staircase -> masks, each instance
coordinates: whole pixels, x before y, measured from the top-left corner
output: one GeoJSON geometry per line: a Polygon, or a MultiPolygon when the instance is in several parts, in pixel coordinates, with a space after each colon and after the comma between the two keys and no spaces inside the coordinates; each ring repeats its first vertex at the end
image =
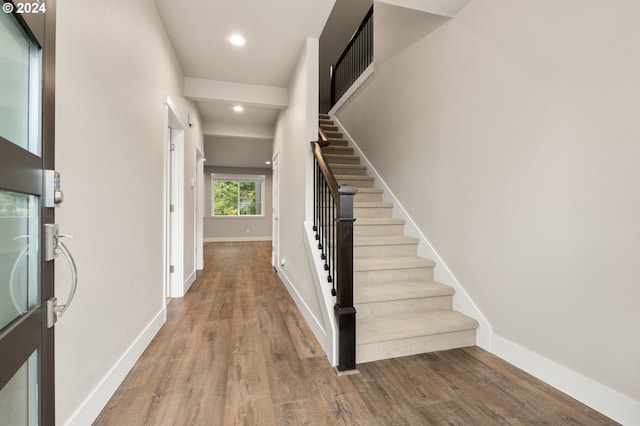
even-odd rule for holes
{"type": "Polygon", "coordinates": [[[393,203],[383,202],[383,189],[373,188],[374,177],[367,176],[367,167],[360,164],[360,159],[329,116],[320,113],[319,123],[330,143],[321,150],[339,185],[350,185],[358,189],[354,202],[354,303],[357,311],[356,352],[356,362],[360,363],[408,355],[475,345],[475,336],[478,321],[452,310],[453,287],[433,281],[434,261],[417,256],[418,239],[404,236],[404,220],[393,218],[393,203]]]}

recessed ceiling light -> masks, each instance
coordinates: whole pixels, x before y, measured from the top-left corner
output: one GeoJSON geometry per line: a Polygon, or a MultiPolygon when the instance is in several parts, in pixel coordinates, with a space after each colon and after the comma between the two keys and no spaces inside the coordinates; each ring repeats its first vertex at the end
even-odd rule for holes
{"type": "Polygon", "coordinates": [[[234,34],[229,37],[229,40],[233,45],[238,46],[242,46],[246,44],[246,41],[244,37],[238,34],[234,34]]]}
{"type": "Polygon", "coordinates": [[[241,105],[237,105],[233,107],[233,110],[237,112],[243,112],[244,110],[244,109],[241,105]]]}
{"type": "Polygon", "coordinates": [[[270,161],[266,161],[265,163],[266,165],[270,165],[272,163],[270,161]]]}

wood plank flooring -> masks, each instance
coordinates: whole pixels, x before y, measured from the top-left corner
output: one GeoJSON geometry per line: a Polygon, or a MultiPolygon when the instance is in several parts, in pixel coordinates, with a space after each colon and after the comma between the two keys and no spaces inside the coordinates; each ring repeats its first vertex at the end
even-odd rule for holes
{"type": "Polygon", "coordinates": [[[359,364],[361,374],[338,377],[270,264],[270,242],[253,243],[209,243],[205,245],[205,269],[184,298],[172,300],[168,307],[168,320],[93,425],[479,425],[612,425],[616,423],[481,349],[475,347],[359,364]]]}

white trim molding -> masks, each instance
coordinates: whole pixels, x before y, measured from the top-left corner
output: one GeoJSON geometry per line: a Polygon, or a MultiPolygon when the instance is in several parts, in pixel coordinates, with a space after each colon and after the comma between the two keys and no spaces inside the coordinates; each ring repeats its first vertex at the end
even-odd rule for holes
{"type": "Polygon", "coordinates": [[[327,340],[327,335],[321,321],[314,315],[296,289],[282,268],[278,264],[276,270],[279,277],[284,284],[296,305],[306,321],[315,337],[322,346],[324,347],[327,340]]]}
{"type": "Polygon", "coordinates": [[[126,377],[165,322],[166,314],[166,309],[163,307],[154,317],[114,365],[93,390],[64,424],[68,426],[83,426],[92,424],[97,417],[126,377]]]}
{"type": "Polygon", "coordinates": [[[640,401],[635,400],[591,379],[504,338],[494,333],[492,340],[492,352],[499,357],[572,397],[577,400],[624,425],[640,425],[640,401]]]}
{"type": "Polygon", "coordinates": [[[241,242],[264,241],[272,241],[272,236],[249,236],[247,237],[205,237],[204,240],[205,243],[216,242],[241,242]]]}
{"type": "Polygon", "coordinates": [[[338,335],[334,309],[336,298],[330,293],[324,269],[324,262],[321,258],[321,254],[317,247],[317,243],[314,232],[312,230],[313,224],[307,220],[304,224],[305,230],[307,252],[317,294],[321,310],[325,333],[324,334],[324,341],[317,337],[320,342],[332,366],[338,366],[338,355],[337,351],[338,343],[338,335]]]}
{"type": "Polygon", "coordinates": [[[197,271],[194,269],[185,280],[183,284],[184,294],[186,294],[196,280],[197,271]]]}

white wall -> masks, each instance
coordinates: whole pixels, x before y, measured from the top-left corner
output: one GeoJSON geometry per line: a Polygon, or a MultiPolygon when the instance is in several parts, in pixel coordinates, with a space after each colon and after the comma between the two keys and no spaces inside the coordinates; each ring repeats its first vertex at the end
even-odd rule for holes
{"type": "Polygon", "coordinates": [[[205,241],[258,241],[271,240],[272,230],[272,174],[270,169],[248,168],[205,167],[205,204],[204,237],[205,241]],[[261,175],[265,176],[264,199],[264,217],[238,217],[228,218],[212,216],[212,200],[211,179],[212,173],[233,174],[261,175]]]}
{"type": "Polygon", "coordinates": [[[448,20],[375,3],[376,34],[375,74],[336,115],[492,324],[496,336],[640,402],[640,341],[634,328],[640,321],[638,277],[640,273],[640,189],[638,102],[640,98],[639,3],[634,0],[606,2],[578,0],[544,1],[483,0],[470,2],[455,18],[448,20]]]}
{"type": "MultiPolygon", "coordinates": [[[[182,98],[183,75],[152,0],[99,2],[80,0],[66,0],[58,3],[56,134],[56,167],[61,172],[65,201],[56,214],[62,232],[76,235],[67,244],[75,256],[79,270],[79,286],[74,303],[56,326],[56,415],[58,424],[89,424],[164,320],[163,274],[164,120],[163,94],[167,93],[177,106],[181,120],[186,124],[188,113],[195,113],[195,106],[182,98]]],[[[190,179],[195,176],[195,147],[203,145],[197,117],[196,126],[185,133],[185,219],[185,261],[192,263],[193,237],[193,204],[190,179]]],[[[57,261],[56,292],[65,295],[65,265],[57,261]]]]}
{"type": "Polygon", "coordinates": [[[318,40],[308,38],[289,86],[289,107],[281,112],[277,120],[273,151],[279,162],[280,203],[279,210],[279,222],[280,226],[279,247],[280,261],[285,260],[285,266],[278,266],[278,273],[285,283],[305,318],[320,341],[324,343],[324,324],[305,246],[304,220],[311,220],[312,207],[310,202],[312,182],[312,156],[310,142],[317,139],[318,95],[318,40]]]}

